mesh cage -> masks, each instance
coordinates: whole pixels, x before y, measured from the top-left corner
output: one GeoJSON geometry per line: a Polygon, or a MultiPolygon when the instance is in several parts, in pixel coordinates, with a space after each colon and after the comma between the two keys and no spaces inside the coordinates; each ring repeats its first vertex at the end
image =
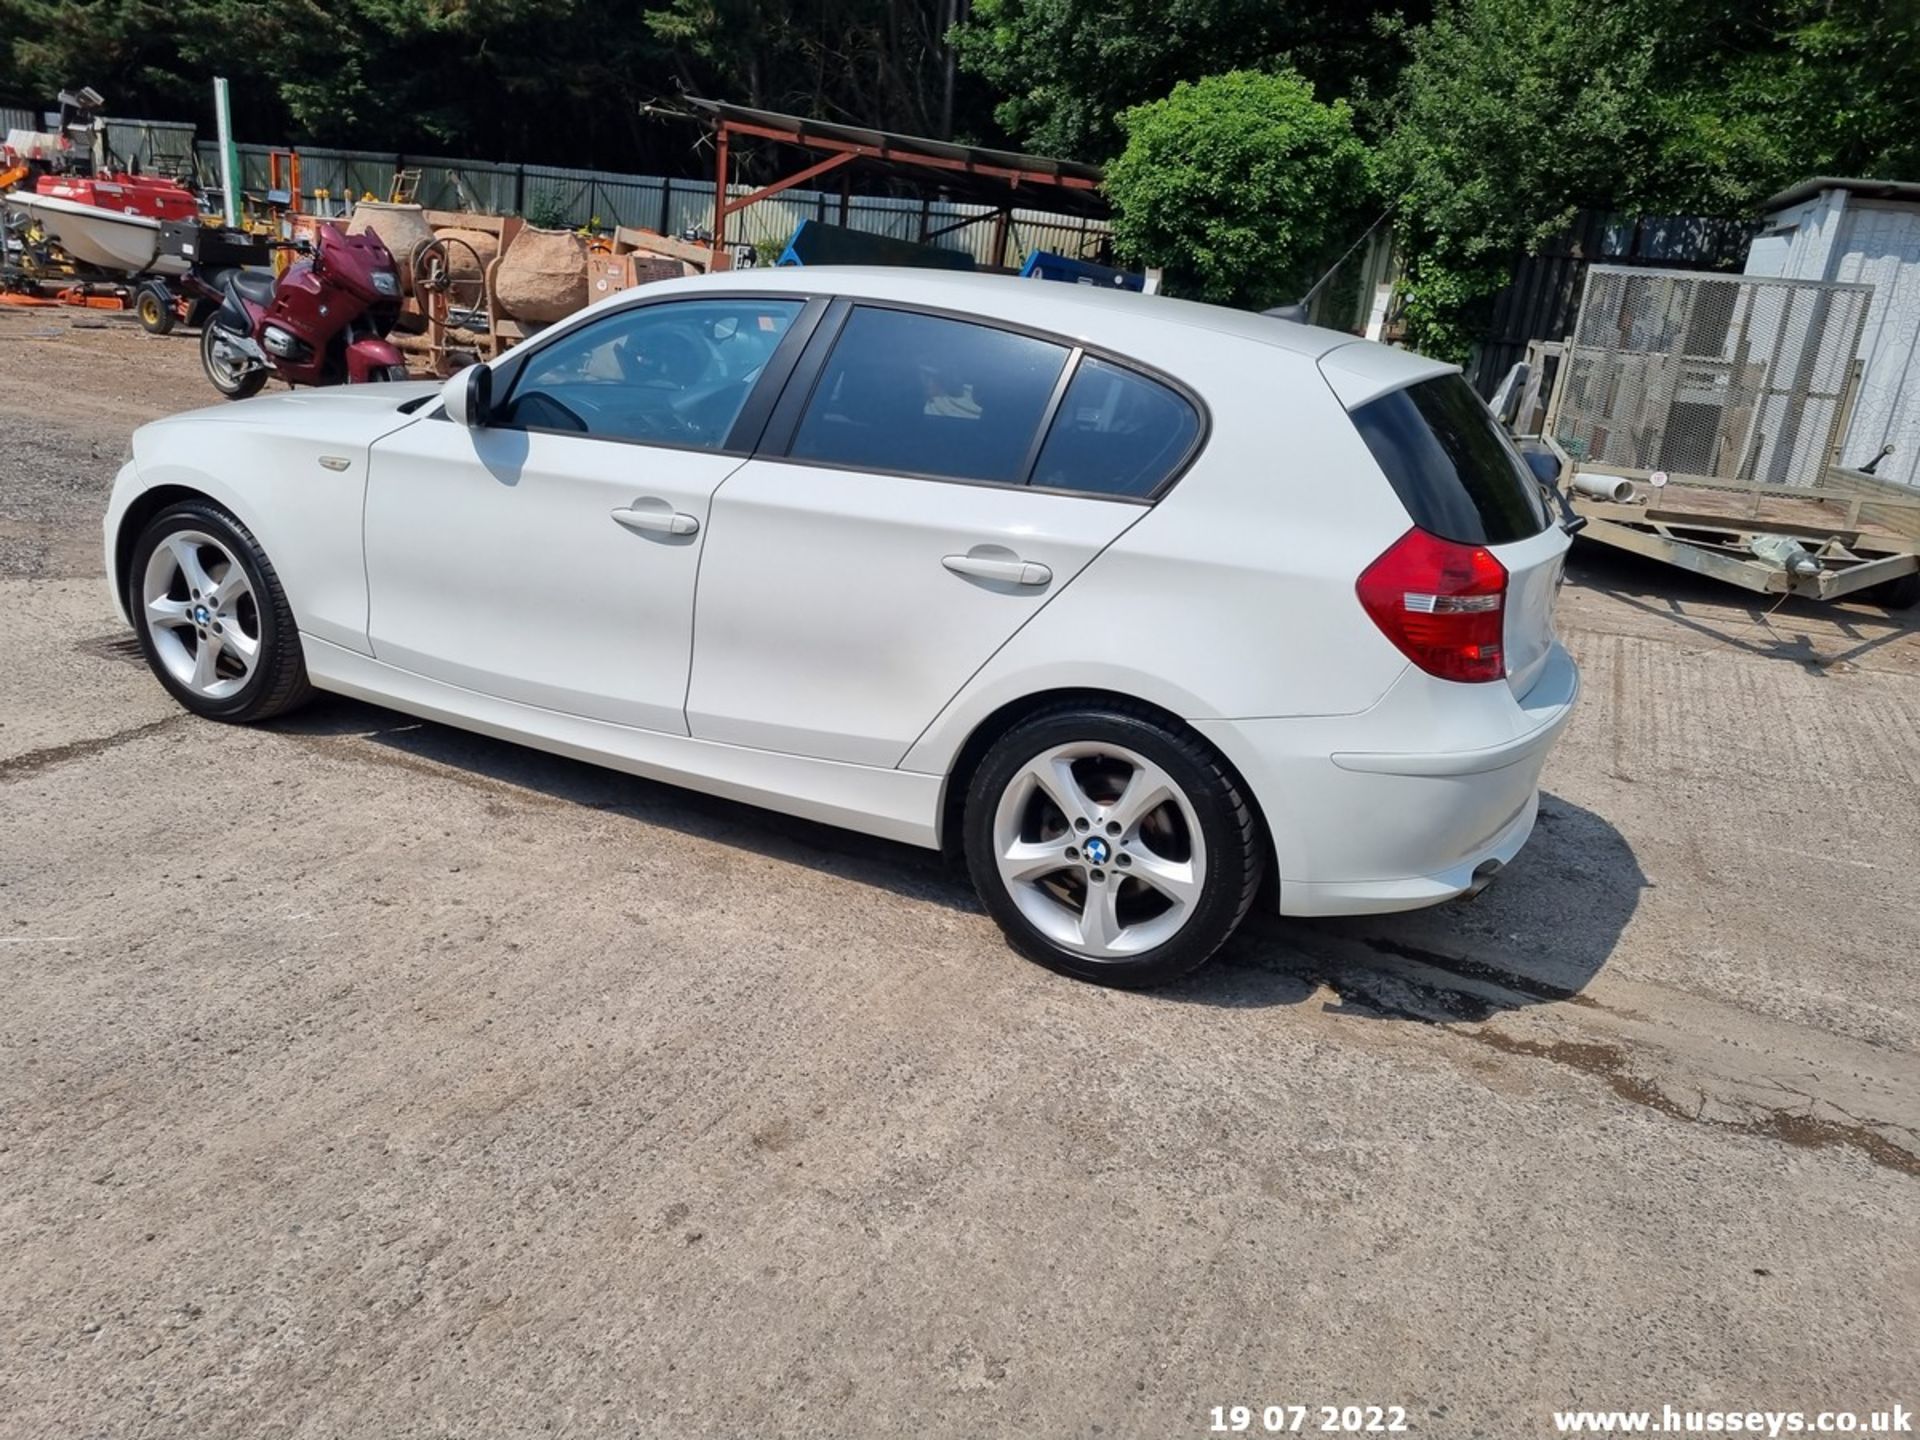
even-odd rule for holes
{"type": "Polygon", "coordinates": [[[1675,479],[1704,479],[1725,484],[1818,486],[1844,432],[1856,371],[1855,359],[1873,290],[1867,285],[1595,265],[1589,270],[1552,427],[1555,438],[1576,462],[1626,472],[1666,471],[1675,479]]]}

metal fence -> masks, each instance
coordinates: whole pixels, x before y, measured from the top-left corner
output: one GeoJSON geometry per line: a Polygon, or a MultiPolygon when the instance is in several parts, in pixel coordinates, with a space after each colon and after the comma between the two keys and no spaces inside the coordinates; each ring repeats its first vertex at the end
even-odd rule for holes
{"type": "Polygon", "coordinates": [[[1495,296],[1485,329],[1477,336],[1467,378],[1488,398],[1514,363],[1524,358],[1530,340],[1563,340],[1571,329],[1588,268],[1593,264],[1707,271],[1738,271],[1756,227],[1752,222],[1688,216],[1627,216],[1582,210],[1566,229],[1540,246],[1536,253],[1516,258],[1512,280],[1495,296]]]}
{"type": "MultiPolygon", "coordinates": [[[[339,213],[360,196],[388,197],[398,171],[418,171],[414,199],[428,208],[498,214],[542,214],[565,226],[643,227],[671,234],[713,227],[712,181],[305,146],[299,150],[302,208],[339,213]]],[[[992,207],[946,201],[793,189],[728,216],[728,242],[770,250],[782,247],[804,218],[966,253],[981,265],[1017,265],[1035,248],[1087,259],[1101,256],[1110,245],[1107,223],[1032,209],[1012,210],[1004,255],[993,255],[992,207]]],[[[120,118],[108,120],[108,145],[116,158],[150,173],[192,171],[203,186],[219,186],[218,144],[196,139],[193,125],[120,118]]],[[[239,187],[258,194],[273,188],[272,146],[238,144],[239,187]]],[[[735,198],[751,193],[753,186],[734,185],[728,191],[735,198]]],[[[38,127],[40,117],[22,114],[26,128],[38,127]]],[[[277,184],[289,184],[284,161],[277,184]]]]}
{"type": "MultiPolygon", "coordinates": [[[[418,171],[414,198],[426,208],[496,214],[541,214],[564,226],[637,227],[673,234],[713,227],[713,183],[706,180],[304,146],[299,151],[302,208],[337,214],[363,195],[387,199],[398,171],[418,171]]],[[[1035,248],[1085,259],[1103,256],[1110,243],[1107,222],[1032,209],[1012,210],[1004,256],[993,255],[992,207],[937,200],[805,190],[795,188],[730,215],[727,226],[730,244],[780,249],[804,218],[966,253],[982,265],[1017,265],[1035,248]]],[[[107,145],[115,160],[149,173],[192,173],[203,187],[218,188],[220,168],[217,143],[197,137],[191,123],[108,118],[107,145]]],[[[274,187],[270,146],[237,144],[240,189],[260,194],[274,187]]],[[[0,128],[40,128],[41,116],[27,111],[0,110],[0,128]]],[[[737,199],[757,187],[734,184],[728,194],[737,199]]],[[[290,183],[283,159],[277,185],[290,183]]]]}
{"type": "Polygon", "coordinates": [[[1659,471],[1726,482],[1818,486],[1843,433],[1856,369],[1854,359],[1872,295],[1871,285],[1595,266],[1589,268],[1552,428],[1557,441],[1576,459],[1624,471],[1659,471]]]}

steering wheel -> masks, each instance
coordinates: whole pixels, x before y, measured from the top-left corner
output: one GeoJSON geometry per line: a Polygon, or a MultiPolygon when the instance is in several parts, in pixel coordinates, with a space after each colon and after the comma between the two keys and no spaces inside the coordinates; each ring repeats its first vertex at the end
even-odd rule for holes
{"type": "Polygon", "coordinates": [[[690,326],[669,324],[648,331],[644,337],[629,336],[618,345],[615,352],[623,377],[631,383],[684,389],[697,383],[704,375],[712,360],[711,347],[690,326]],[[634,341],[642,339],[644,348],[636,351],[634,341]]]}
{"type": "Polygon", "coordinates": [[[636,427],[646,432],[641,438],[652,438],[674,440],[701,437],[702,431],[671,405],[663,409],[635,412],[632,418],[636,427]]]}

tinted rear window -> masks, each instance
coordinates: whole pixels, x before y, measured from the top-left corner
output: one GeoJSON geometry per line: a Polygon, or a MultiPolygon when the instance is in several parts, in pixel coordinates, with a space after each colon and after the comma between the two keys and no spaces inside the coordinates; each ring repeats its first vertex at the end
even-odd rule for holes
{"type": "Polygon", "coordinates": [[[1495,418],[1462,377],[1449,374],[1385,395],[1352,411],[1354,423],[1417,527],[1442,538],[1468,544],[1498,545],[1531,537],[1545,529],[1549,521],[1540,487],[1495,418]]]}

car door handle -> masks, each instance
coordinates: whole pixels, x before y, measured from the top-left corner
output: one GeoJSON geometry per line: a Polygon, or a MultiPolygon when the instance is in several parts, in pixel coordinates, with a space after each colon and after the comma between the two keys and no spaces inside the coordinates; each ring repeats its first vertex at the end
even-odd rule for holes
{"type": "Polygon", "coordinates": [[[1029,586],[1043,586],[1050,583],[1053,573],[1046,565],[1017,558],[1001,559],[971,554],[945,555],[942,562],[947,570],[963,576],[1029,586]]]}
{"type": "Polygon", "coordinates": [[[682,536],[697,533],[700,523],[694,515],[664,509],[640,509],[623,507],[612,510],[611,517],[624,526],[638,531],[682,536]]]}

